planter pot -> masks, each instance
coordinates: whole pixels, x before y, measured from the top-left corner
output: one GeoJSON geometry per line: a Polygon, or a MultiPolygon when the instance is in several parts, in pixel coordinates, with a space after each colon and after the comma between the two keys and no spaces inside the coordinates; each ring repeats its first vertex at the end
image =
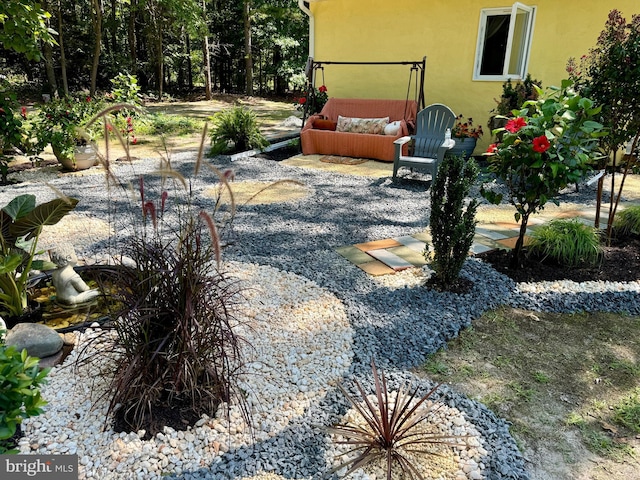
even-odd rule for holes
{"type": "Polygon", "coordinates": [[[66,171],[76,171],[88,169],[97,164],[97,155],[95,150],[90,144],[85,146],[77,146],[72,156],[64,155],[57,147],[52,147],[55,156],[66,171]]]}
{"type": "Polygon", "coordinates": [[[456,143],[454,147],[447,152],[448,155],[453,156],[461,156],[466,160],[470,158],[476,146],[477,140],[476,138],[466,137],[464,138],[454,138],[456,143]]]}

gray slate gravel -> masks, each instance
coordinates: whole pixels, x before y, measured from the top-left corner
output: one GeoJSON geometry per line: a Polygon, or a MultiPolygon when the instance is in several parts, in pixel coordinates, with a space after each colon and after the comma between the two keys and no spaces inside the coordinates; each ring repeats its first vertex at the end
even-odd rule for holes
{"type": "MultiPolygon", "coordinates": [[[[484,312],[501,304],[551,311],[599,310],[640,312],[637,292],[608,295],[595,293],[570,295],[545,292],[538,294],[520,294],[515,283],[479,260],[469,259],[461,274],[475,283],[472,291],[464,295],[436,292],[422,288],[389,289],[376,284],[363,272],[334,251],[337,247],[420,232],[428,225],[430,207],[428,183],[411,181],[394,184],[390,178],[376,179],[331,173],[289,166],[269,160],[250,158],[230,162],[229,157],[218,157],[213,161],[220,169],[233,168],[237,180],[274,181],[291,178],[313,188],[314,195],[287,203],[241,206],[227,237],[231,244],[224,253],[227,259],[270,265],[308,278],[332,292],[344,302],[354,331],[354,359],[351,373],[344,380],[348,386],[355,379],[370,385],[370,359],[374,358],[378,366],[384,369],[390,384],[394,385],[407,381],[425,391],[433,385],[410,372],[419,366],[427,355],[438,350],[484,312]]],[[[272,471],[287,478],[318,478],[326,467],[324,427],[332,423],[347,407],[340,393],[333,388],[321,403],[312,406],[301,419],[270,441],[227,454],[221,462],[179,478],[235,478],[262,470],[272,471]],[[265,452],[278,452],[275,458],[265,452]]],[[[485,461],[487,479],[529,479],[524,460],[508,431],[508,423],[483,406],[443,386],[439,391],[446,402],[463,410],[481,433],[491,454],[485,461]]],[[[107,218],[112,213],[105,200],[104,177],[95,174],[82,177],[65,176],[49,181],[67,195],[81,198],[77,213],[107,218]]],[[[39,185],[25,184],[1,188],[0,201],[3,205],[19,193],[36,193],[39,203],[54,197],[54,193],[39,185]]],[[[137,173],[154,170],[157,165],[149,161],[137,163],[135,176],[128,166],[118,166],[118,177],[135,181],[137,173]]],[[[194,153],[173,155],[174,167],[190,175],[194,153]]],[[[593,195],[589,192],[566,194],[566,201],[592,203],[593,195]]],[[[205,169],[203,178],[193,186],[197,192],[214,182],[216,177],[205,169]]],[[[85,256],[104,252],[105,243],[84,245],[85,256]]],[[[213,205],[210,197],[195,195],[201,206],[210,209],[213,205]]]]}

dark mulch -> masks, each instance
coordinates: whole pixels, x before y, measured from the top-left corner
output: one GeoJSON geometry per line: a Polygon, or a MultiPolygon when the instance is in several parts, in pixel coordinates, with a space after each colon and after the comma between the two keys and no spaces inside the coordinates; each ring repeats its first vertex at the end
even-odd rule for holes
{"type": "Polygon", "coordinates": [[[556,263],[529,257],[525,254],[523,268],[513,270],[510,265],[512,251],[496,250],[477,255],[477,257],[490,264],[497,270],[518,282],[527,282],[565,280],[570,280],[578,282],[589,281],[601,281],[624,282],[640,280],[640,239],[636,237],[627,237],[613,240],[611,246],[604,247],[602,260],[597,266],[590,266],[569,268],[561,266],[556,263]]]}
{"type": "MultiPolygon", "coordinates": [[[[142,427],[145,431],[143,439],[148,440],[158,433],[163,431],[164,426],[168,426],[178,431],[183,431],[192,426],[200,419],[203,413],[213,416],[215,412],[205,411],[199,412],[194,410],[189,401],[179,405],[154,406],[152,415],[145,418],[142,427]]],[[[125,412],[123,408],[118,408],[114,414],[113,429],[117,432],[127,432],[132,431],[130,424],[125,417],[125,412]]]]}
{"type": "Polygon", "coordinates": [[[300,146],[296,145],[292,145],[279,148],[269,152],[262,152],[256,155],[256,157],[268,160],[281,161],[292,157],[301,153],[300,146]]]}

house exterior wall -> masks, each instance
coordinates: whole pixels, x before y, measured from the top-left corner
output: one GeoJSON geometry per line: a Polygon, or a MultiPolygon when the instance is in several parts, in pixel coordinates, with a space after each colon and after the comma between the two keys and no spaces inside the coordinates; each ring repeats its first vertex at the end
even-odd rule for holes
{"type": "MultiPolygon", "coordinates": [[[[417,61],[426,56],[425,103],[443,103],[484,127],[501,93],[503,81],[486,81],[472,80],[481,11],[485,8],[512,7],[512,0],[395,0],[311,0],[309,8],[314,17],[314,52],[309,53],[318,61],[417,61]]],[[[524,1],[525,5],[536,7],[528,72],[545,87],[558,84],[567,76],[565,66],[570,56],[578,58],[594,46],[611,9],[618,8],[629,21],[633,13],[640,13],[637,0],[540,0],[524,1]]],[[[407,95],[410,66],[364,66],[326,65],[324,71],[324,83],[321,72],[317,73],[316,84],[325,83],[330,96],[339,97],[404,99],[407,95]]],[[[481,151],[491,140],[486,133],[475,152],[481,151]]],[[[409,98],[414,99],[414,84],[410,88],[409,98]]]]}

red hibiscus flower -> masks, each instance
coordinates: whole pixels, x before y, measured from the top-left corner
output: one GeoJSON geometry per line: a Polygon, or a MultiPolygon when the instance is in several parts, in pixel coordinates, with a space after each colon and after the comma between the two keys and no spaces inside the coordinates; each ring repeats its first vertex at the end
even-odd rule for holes
{"type": "Polygon", "coordinates": [[[520,117],[517,117],[517,118],[509,120],[505,126],[505,130],[506,130],[511,133],[515,133],[519,131],[522,127],[526,126],[527,124],[524,118],[520,117]]]}
{"type": "Polygon", "coordinates": [[[323,85],[318,88],[318,90],[319,92],[324,93],[327,91],[327,87],[324,85],[323,85]]]}
{"type": "Polygon", "coordinates": [[[300,97],[298,101],[300,105],[301,104],[305,104],[307,100],[306,97],[300,97]]]}
{"type": "Polygon", "coordinates": [[[533,139],[533,149],[534,151],[539,153],[543,153],[549,149],[550,147],[550,143],[546,136],[542,135],[533,139]]]}
{"type": "Polygon", "coordinates": [[[491,144],[490,144],[486,152],[492,154],[497,152],[498,145],[495,143],[491,144]]]}

